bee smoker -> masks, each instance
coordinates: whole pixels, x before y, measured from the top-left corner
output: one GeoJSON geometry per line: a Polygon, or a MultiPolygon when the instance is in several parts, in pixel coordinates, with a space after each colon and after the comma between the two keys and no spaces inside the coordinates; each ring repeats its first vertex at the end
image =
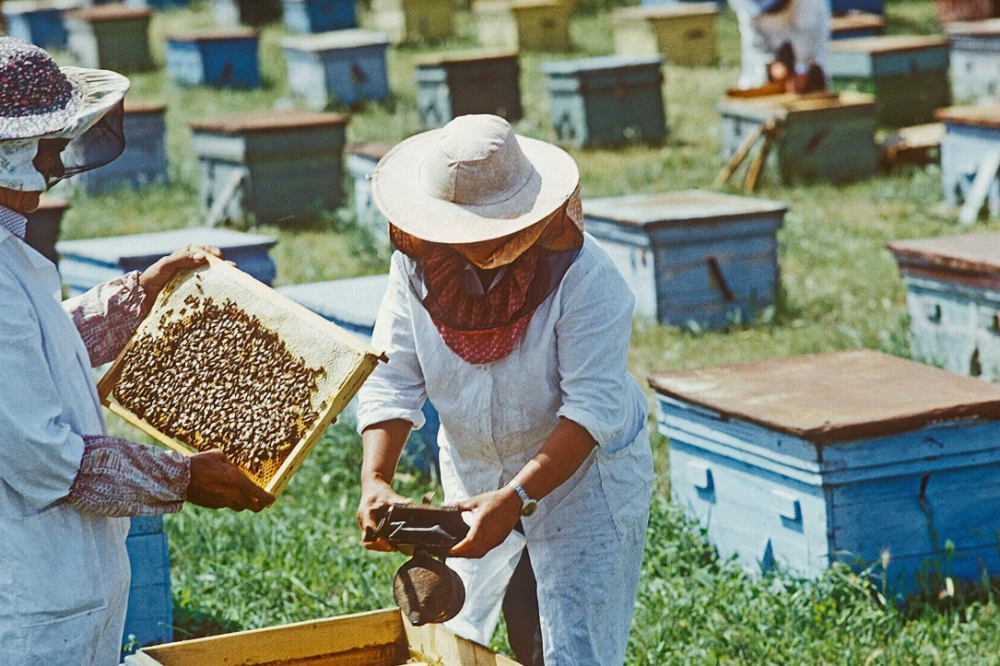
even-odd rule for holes
{"type": "Polygon", "coordinates": [[[393,596],[410,623],[416,626],[432,623],[443,623],[455,617],[461,610],[465,601],[465,587],[457,573],[445,564],[448,551],[466,537],[470,527],[462,520],[461,510],[456,507],[408,504],[393,504],[386,508],[380,517],[376,531],[364,534],[366,542],[384,538],[399,551],[411,557],[396,573],[393,585],[393,596]]]}

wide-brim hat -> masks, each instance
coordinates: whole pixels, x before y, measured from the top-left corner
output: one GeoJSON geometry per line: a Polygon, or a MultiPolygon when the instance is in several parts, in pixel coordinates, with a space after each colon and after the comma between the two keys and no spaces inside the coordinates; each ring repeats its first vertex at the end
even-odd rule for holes
{"type": "Polygon", "coordinates": [[[449,244],[463,244],[493,240],[519,232],[551,216],[569,201],[579,185],[579,170],[573,158],[561,148],[545,142],[515,134],[507,120],[492,115],[468,115],[456,118],[443,128],[422,133],[400,143],[387,153],[379,163],[371,178],[373,200],[388,221],[404,232],[426,241],[449,244]]]}

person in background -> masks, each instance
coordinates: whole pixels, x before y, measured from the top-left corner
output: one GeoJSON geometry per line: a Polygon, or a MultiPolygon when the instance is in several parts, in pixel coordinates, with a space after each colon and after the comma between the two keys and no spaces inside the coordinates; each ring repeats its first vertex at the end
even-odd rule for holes
{"type": "Polygon", "coordinates": [[[780,84],[788,92],[806,93],[824,90],[827,82],[824,70],[828,54],[832,23],[829,0],[732,0],[731,5],[737,16],[741,38],[741,74],[738,88],[749,89],[761,87],[770,82],[780,84]]]}
{"type": "MultiPolygon", "coordinates": [[[[652,454],[647,431],[647,399],[627,369],[635,297],[609,258],[583,230],[578,167],[566,152],[545,142],[517,136],[503,118],[487,115],[469,115],[400,143],[381,160],[372,177],[373,199],[389,221],[393,253],[388,289],[375,323],[373,344],[387,353],[391,362],[380,365],[359,392],[358,420],[363,439],[362,496],[357,517],[363,532],[376,529],[375,515],[390,503],[404,501],[390,486],[409,432],[423,425],[422,405],[429,397],[440,415],[440,469],[446,502],[462,508],[471,526],[468,536],[452,549],[448,564],[461,576],[467,591],[465,607],[446,626],[467,639],[488,644],[503,611],[513,652],[524,665],[617,666],[624,662],[639,580],[653,484],[652,454]]],[[[384,539],[366,545],[377,550],[390,549],[384,539]]]]}
{"type": "Polygon", "coordinates": [[[204,264],[209,248],[190,248],[162,259],[143,273],[134,272],[99,286],[79,297],[60,304],[61,286],[55,266],[25,243],[26,215],[37,208],[41,193],[64,177],[103,165],[120,155],[125,145],[121,124],[128,79],[111,72],[57,66],[46,52],[21,40],[0,37],[0,375],[5,383],[0,393],[0,665],[11,666],[113,666],[119,663],[130,577],[125,541],[130,517],[177,512],[186,501],[208,507],[259,511],[274,499],[250,481],[217,450],[188,457],[108,435],[91,369],[114,359],[151,308],[160,291],[176,273],[204,264]]]}

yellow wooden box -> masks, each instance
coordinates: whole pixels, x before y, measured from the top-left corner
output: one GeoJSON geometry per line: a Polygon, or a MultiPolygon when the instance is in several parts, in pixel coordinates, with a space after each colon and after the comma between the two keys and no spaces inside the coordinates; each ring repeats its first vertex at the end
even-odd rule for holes
{"type": "Polygon", "coordinates": [[[687,66],[714,66],[718,60],[716,22],[718,11],[716,3],[676,3],[672,4],[619,8],[612,12],[612,25],[616,53],[626,55],[663,55],[668,64],[687,66]]]}
{"type": "Polygon", "coordinates": [[[451,0],[372,0],[371,6],[370,23],[372,28],[387,33],[394,44],[405,43],[439,42],[452,38],[454,31],[454,6],[451,0]]]}
{"type": "Polygon", "coordinates": [[[479,40],[483,47],[528,51],[555,52],[567,51],[572,48],[569,27],[570,17],[573,11],[573,4],[565,0],[518,0],[511,2],[504,0],[485,0],[474,3],[473,9],[476,19],[479,40]]]}
{"type": "Polygon", "coordinates": [[[517,662],[454,635],[439,625],[411,626],[398,609],[384,610],[174,643],[145,649],[125,658],[125,666],[399,666],[406,664],[429,666],[521,666],[517,662]]]}
{"type": "Polygon", "coordinates": [[[227,263],[210,257],[208,264],[175,277],[159,295],[150,313],[99,384],[99,394],[104,405],[116,414],[170,448],[190,455],[195,451],[194,443],[186,443],[165,434],[121,404],[115,394],[122,372],[124,360],[137,341],[147,336],[158,337],[164,325],[183,320],[187,299],[212,298],[216,304],[231,300],[243,311],[258,318],[261,324],[277,334],[292,354],[303,359],[309,368],[323,368],[324,374],[317,378],[310,408],[318,415],[285,457],[266,462],[257,474],[242,468],[253,481],[275,495],[281,492],[324,432],[355,395],[383,356],[353,335],[283,296],[227,263]]]}

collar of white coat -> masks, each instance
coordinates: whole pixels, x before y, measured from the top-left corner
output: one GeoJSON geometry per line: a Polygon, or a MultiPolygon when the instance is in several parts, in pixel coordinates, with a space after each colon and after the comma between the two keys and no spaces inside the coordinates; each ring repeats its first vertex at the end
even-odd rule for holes
{"type": "Polygon", "coordinates": [[[25,240],[27,221],[26,217],[4,206],[0,205],[0,226],[21,240],[25,240]]]}

